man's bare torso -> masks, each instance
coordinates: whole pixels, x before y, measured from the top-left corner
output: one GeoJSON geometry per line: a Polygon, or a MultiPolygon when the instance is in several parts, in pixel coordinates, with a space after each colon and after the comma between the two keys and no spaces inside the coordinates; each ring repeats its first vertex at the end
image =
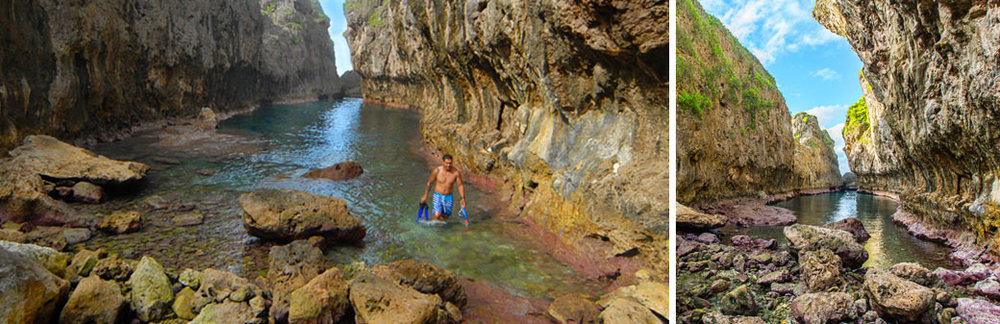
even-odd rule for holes
{"type": "Polygon", "coordinates": [[[438,167],[435,184],[435,192],[445,195],[451,194],[453,191],[453,187],[459,174],[458,168],[454,168],[450,171],[446,170],[446,168],[442,166],[443,167],[438,167]]]}

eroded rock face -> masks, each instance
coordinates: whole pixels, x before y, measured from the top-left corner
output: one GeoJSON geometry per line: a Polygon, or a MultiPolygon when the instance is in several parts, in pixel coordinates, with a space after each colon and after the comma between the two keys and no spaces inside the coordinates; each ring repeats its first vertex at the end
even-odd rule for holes
{"type": "Polygon", "coordinates": [[[1000,241],[995,224],[1000,220],[1000,182],[996,166],[1000,160],[1000,135],[996,131],[1000,126],[1000,83],[995,81],[1000,69],[1000,22],[1000,8],[993,3],[978,1],[944,1],[918,2],[823,0],[817,2],[813,14],[819,22],[835,33],[845,37],[865,65],[859,78],[864,96],[850,112],[844,129],[845,149],[851,169],[857,175],[859,188],[898,194],[904,208],[918,216],[921,222],[940,228],[958,228],[974,233],[979,241],[974,246],[991,248],[991,255],[996,256],[1000,241]]]}
{"type": "Polygon", "coordinates": [[[6,130],[0,138],[0,151],[7,150],[27,135],[43,133],[65,138],[92,135],[96,131],[121,130],[139,121],[179,115],[195,115],[201,107],[209,106],[226,111],[245,107],[263,100],[304,99],[339,96],[340,87],[334,63],[333,45],[328,32],[329,20],[315,2],[300,0],[259,0],[179,2],[160,2],[140,0],[114,0],[93,2],[38,1],[13,5],[18,14],[0,18],[0,24],[9,27],[0,31],[0,38],[8,40],[0,51],[0,63],[11,68],[0,71],[0,129],[6,130]]]}
{"type": "MultiPolygon", "coordinates": [[[[404,104],[423,112],[422,132],[426,142],[455,156],[458,163],[476,173],[493,173],[508,179],[514,202],[554,232],[575,231],[562,236],[567,240],[617,228],[642,229],[666,235],[668,160],[668,1],[546,1],[518,2],[467,0],[463,1],[357,1],[347,8],[348,28],[345,32],[366,99],[404,104]]],[[[642,247],[639,254],[656,259],[668,260],[660,249],[642,247]]]]}
{"type": "Polygon", "coordinates": [[[360,241],[366,235],[366,229],[359,219],[351,215],[344,201],[336,198],[311,194],[303,191],[288,189],[261,189],[241,195],[240,202],[243,209],[243,225],[251,235],[271,240],[286,241],[307,238],[314,235],[320,235],[339,242],[351,243],[360,241]]]}
{"type": "Polygon", "coordinates": [[[798,190],[835,187],[841,184],[831,143],[815,123],[815,118],[793,121],[772,77],[751,53],[741,46],[718,20],[705,12],[697,1],[682,1],[677,9],[677,68],[678,88],[677,133],[682,135],[677,140],[677,184],[678,202],[693,205],[730,198],[755,197],[798,190]]]}
{"type": "Polygon", "coordinates": [[[791,117],[792,135],[797,144],[795,148],[793,168],[798,178],[805,184],[804,188],[840,188],[843,183],[834,146],[834,141],[830,136],[827,131],[819,126],[817,117],[804,112],[800,112],[791,117]]]}

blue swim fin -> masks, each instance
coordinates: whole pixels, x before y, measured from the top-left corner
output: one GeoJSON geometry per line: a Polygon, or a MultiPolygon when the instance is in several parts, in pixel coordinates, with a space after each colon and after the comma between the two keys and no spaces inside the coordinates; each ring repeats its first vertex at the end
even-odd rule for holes
{"type": "Polygon", "coordinates": [[[460,211],[460,216],[461,214],[464,218],[465,220],[465,224],[467,227],[470,223],[469,224],[469,219],[467,213],[465,209],[465,207],[462,207],[460,211]]]}
{"type": "Polygon", "coordinates": [[[426,220],[429,220],[429,210],[426,203],[420,203],[420,208],[419,206],[417,221],[420,221],[422,218],[426,220]]]}

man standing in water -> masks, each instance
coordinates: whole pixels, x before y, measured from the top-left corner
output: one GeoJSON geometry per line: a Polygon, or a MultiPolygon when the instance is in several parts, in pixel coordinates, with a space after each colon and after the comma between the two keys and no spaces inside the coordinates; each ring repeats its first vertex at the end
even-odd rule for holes
{"type": "Polygon", "coordinates": [[[465,207],[465,192],[461,174],[458,169],[453,166],[453,159],[451,155],[447,154],[442,156],[443,165],[438,167],[433,170],[427,183],[420,201],[422,204],[427,202],[427,188],[434,182],[433,210],[434,214],[433,220],[447,219],[451,215],[452,209],[453,199],[452,195],[453,185],[457,182],[459,193],[462,197],[460,202],[462,207],[465,207]]]}

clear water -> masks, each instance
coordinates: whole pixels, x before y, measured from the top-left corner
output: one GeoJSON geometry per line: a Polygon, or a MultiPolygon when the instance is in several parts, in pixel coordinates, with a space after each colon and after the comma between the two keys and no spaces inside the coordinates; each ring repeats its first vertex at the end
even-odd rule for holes
{"type": "MultiPolygon", "coordinates": [[[[824,194],[803,196],[775,203],[776,206],[792,210],[798,218],[798,223],[808,225],[822,225],[851,217],[857,217],[872,237],[863,244],[870,257],[864,266],[885,267],[902,262],[917,262],[931,269],[938,267],[952,268],[955,266],[946,258],[950,250],[944,245],[919,239],[908,234],[906,228],[892,223],[892,214],[896,211],[898,204],[893,200],[883,197],[867,194],[861,194],[854,191],[846,191],[824,194]]],[[[729,229],[736,234],[744,234],[754,237],[773,238],[783,245],[788,245],[782,232],[783,226],[759,226],[739,229],[729,229]]]]}
{"type": "Polygon", "coordinates": [[[420,151],[419,116],[412,112],[363,102],[359,99],[345,99],[341,101],[269,106],[225,120],[219,126],[217,136],[180,141],[158,131],[140,134],[124,141],[99,145],[95,151],[113,158],[130,159],[152,164],[152,168],[143,187],[134,194],[103,205],[105,209],[139,208],[141,202],[153,195],[177,199],[205,215],[205,224],[189,227],[175,227],[170,219],[183,211],[149,211],[142,232],[115,236],[99,236],[84,244],[87,248],[104,248],[124,256],[153,255],[169,269],[216,267],[252,277],[265,272],[267,247],[243,230],[238,199],[240,193],[258,188],[290,188],[345,199],[353,215],[362,219],[369,231],[362,246],[338,246],[329,250],[327,256],[335,265],[363,261],[369,264],[386,263],[405,258],[431,263],[459,274],[486,281],[519,294],[536,297],[552,296],[565,291],[591,291],[595,289],[547,254],[531,248],[511,234],[522,230],[519,225],[496,216],[495,197],[467,184],[467,210],[472,224],[467,228],[461,223],[456,209],[448,225],[437,227],[418,225],[415,220],[421,191],[433,166],[420,151]],[[347,160],[359,161],[366,171],[361,177],[344,181],[302,178],[303,173],[347,160]]]}

